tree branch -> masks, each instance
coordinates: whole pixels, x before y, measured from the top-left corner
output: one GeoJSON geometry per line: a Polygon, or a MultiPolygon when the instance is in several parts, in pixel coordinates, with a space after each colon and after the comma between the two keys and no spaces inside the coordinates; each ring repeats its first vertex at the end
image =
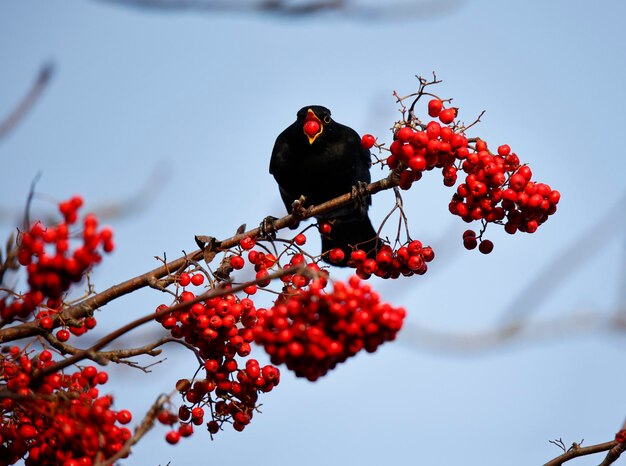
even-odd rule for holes
{"type": "MultiPolygon", "coordinates": [[[[570,449],[563,454],[544,464],[544,466],[559,466],[568,461],[574,458],[610,450],[614,447],[621,445],[616,440],[586,447],[582,447],[575,442],[570,449]]],[[[612,463],[604,463],[603,461],[602,465],[607,465],[612,463]]]]}
{"type": "MultiPolygon", "coordinates": [[[[59,315],[54,316],[53,328],[60,326],[64,321],[91,316],[95,310],[120,297],[150,285],[159,279],[169,275],[170,271],[183,267],[191,261],[203,260],[203,250],[197,250],[143,274],[120,283],[67,308],[59,315]]],[[[353,197],[348,193],[318,205],[307,208],[303,214],[298,216],[291,214],[274,221],[274,227],[275,231],[296,225],[301,220],[317,216],[336,209],[351,202],[353,197]]],[[[41,328],[38,319],[30,322],[0,330],[0,343],[12,341],[37,335],[41,335],[49,331],[41,328]]],[[[384,190],[390,189],[399,184],[399,177],[395,172],[391,172],[387,177],[370,184],[366,188],[368,194],[372,195],[384,190]]],[[[219,242],[218,252],[227,250],[237,245],[245,237],[258,237],[260,233],[260,228],[255,228],[244,233],[236,235],[219,242]]]]}
{"type": "Polygon", "coordinates": [[[608,466],[614,463],[626,449],[626,442],[621,442],[616,445],[610,449],[605,458],[599,466],[608,466]]]}
{"type": "Polygon", "coordinates": [[[191,300],[182,302],[153,313],[148,314],[129,323],[119,328],[100,339],[88,349],[74,352],[70,357],[66,358],[33,373],[33,378],[40,378],[63,369],[84,359],[89,359],[96,360],[100,355],[99,350],[121,336],[146,323],[173,312],[185,309],[198,302],[238,292],[253,284],[257,284],[268,279],[273,280],[291,274],[298,272],[307,272],[311,269],[301,266],[293,267],[282,269],[268,277],[264,277],[232,287],[213,289],[197,296],[191,300]]]}

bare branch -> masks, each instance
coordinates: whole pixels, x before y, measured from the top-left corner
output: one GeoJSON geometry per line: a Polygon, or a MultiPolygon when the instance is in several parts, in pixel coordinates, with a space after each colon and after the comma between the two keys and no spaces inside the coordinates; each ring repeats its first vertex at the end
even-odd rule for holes
{"type": "MultiPolygon", "coordinates": [[[[95,205],[89,210],[93,213],[101,220],[105,222],[127,218],[131,218],[147,209],[149,206],[154,204],[156,198],[168,181],[167,172],[167,167],[160,165],[156,165],[150,174],[136,192],[132,193],[125,198],[95,205]]],[[[9,223],[18,221],[23,214],[17,209],[6,207],[0,207],[0,220],[9,223]]],[[[59,219],[56,215],[46,212],[44,213],[36,213],[39,220],[47,224],[53,223],[59,219]]],[[[27,206],[33,197],[38,197],[30,190],[27,206]]],[[[26,215],[25,228],[29,227],[30,219],[26,215]]],[[[34,179],[33,185],[38,180],[34,179]]],[[[29,208],[26,213],[30,212],[29,208]]]]}
{"type": "Polygon", "coordinates": [[[434,331],[410,322],[406,323],[405,327],[400,335],[399,340],[416,347],[420,347],[430,350],[456,352],[465,354],[469,351],[477,352],[491,350],[509,344],[540,340],[546,340],[565,335],[569,336],[588,333],[595,331],[626,332],[626,326],[620,325],[616,318],[607,316],[598,312],[591,311],[575,313],[569,316],[556,318],[536,323],[519,322],[505,323],[495,328],[471,333],[447,333],[434,331]]]}
{"type": "Polygon", "coordinates": [[[0,121],[0,141],[7,136],[16,125],[23,119],[39,98],[53,75],[54,67],[52,63],[47,63],[42,66],[35,81],[30,89],[17,106],[4,120],[0,121]]]}
{"type": "Polygon", "coordinates": [[[543,465],[545,466],[559,466],[568,461],[574,458],[610,450],[617,445],[620,445],[616,440],[586,447],[582,447],[575,442],[568,451],[548,462],[543,465]]]}
{"type": "Polygon", "coordinates": [[[589,259],[590,252],[586,246],[589,238],[596,238],[596,246],[592,254],[598,254],[601,250],[609,245],[611,239],[623,238],[626,216],[614,215],[619,210],[626,200],[626,192],[624,192],[599,220],[593,224],[579,235],[566,247],[541,271],[535,274],[529,284],[521,290],[511,301],[503,316],[503,322],[520,322],[526,319],[539,308],[540,303],[546,301],[549,296],[558,290],[558,284],[563,282],[568,277],[581,270],[589,259]]]}
{"type": "Polygon", "coordinates": [[[331,15],[346,19],[386,21],[396,20],[403,18],[431,18],[450,14],[464,5],[467,0],[397,0],[385,2],[365,2],[361,0],[312,0],[304,1],[284,0],[105,0],[112,3],[138,8],[177,11],[192,10],[204,13],[230,12],[240,14],[263,14],[291,18],[305,18],[323,15],[331,15]]]}

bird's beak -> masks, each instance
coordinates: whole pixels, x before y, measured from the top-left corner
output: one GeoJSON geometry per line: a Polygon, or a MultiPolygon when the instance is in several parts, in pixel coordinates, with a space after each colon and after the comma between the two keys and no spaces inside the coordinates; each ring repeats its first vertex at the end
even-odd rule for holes
{"type": "Polygon", "coordinates": [[[314,112],[312,109],[308,109],[307,115],[304,123],[303,130],[309,141],[309,144],[312,144],[319,136],[323,131],[323,125],[321,121],[314,112]]]}

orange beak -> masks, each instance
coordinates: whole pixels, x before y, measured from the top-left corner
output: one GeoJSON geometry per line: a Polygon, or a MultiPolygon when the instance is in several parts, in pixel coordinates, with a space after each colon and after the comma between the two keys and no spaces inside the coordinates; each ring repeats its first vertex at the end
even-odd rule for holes
{"type": "Polygon", "coordinates": [[[303,130],[309,140],[309,144],[312,144],[316,139],[323,131],[323,125],[321,121],[314,112],[310,109],[308,109],[307,115],[303,126],[303,130]]]}

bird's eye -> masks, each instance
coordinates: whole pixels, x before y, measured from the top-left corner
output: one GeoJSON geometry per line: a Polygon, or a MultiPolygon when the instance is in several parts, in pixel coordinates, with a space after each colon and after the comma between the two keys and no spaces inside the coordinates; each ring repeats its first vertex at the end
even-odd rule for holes
{"type": "Polygon", "coordinates": [[[329,124],[331,120],[330,116],[328,115],[327,114],[324,118],[324,122],[325,124],[329,124]]]}

